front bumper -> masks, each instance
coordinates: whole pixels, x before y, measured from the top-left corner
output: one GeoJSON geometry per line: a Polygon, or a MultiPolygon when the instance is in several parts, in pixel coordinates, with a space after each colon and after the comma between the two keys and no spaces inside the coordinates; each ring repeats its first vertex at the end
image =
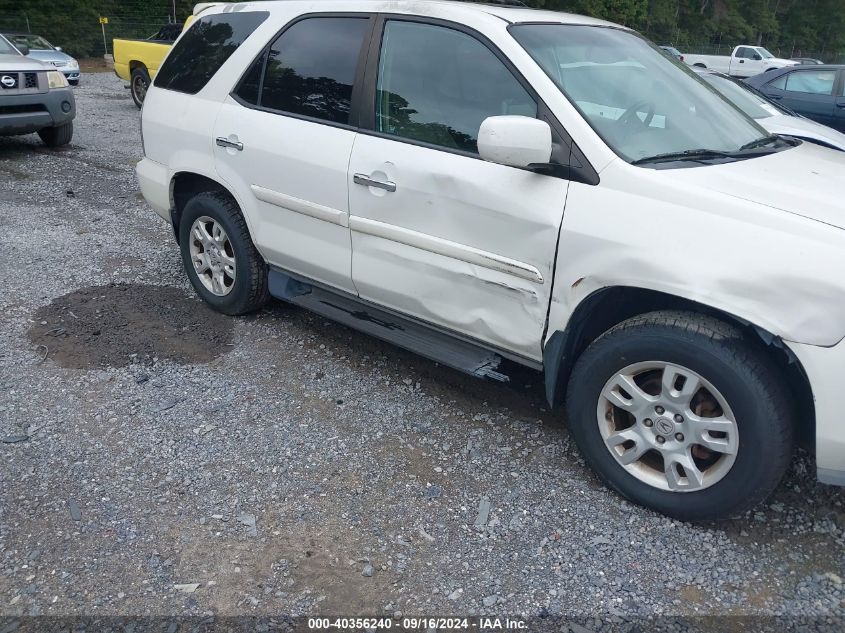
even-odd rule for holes
{"type": "Polygon", "coordinates": [[[787,342],[788,346],[800,361],[809,379],[815,405],[816,434],[815,438],[817,477],[822,483],[845,486],[845,416],[843,416],[840,397],[845,379],[845,342],[829,348],[787,342]]]}
{"type": "Polygon", "coordinates": [[[0,135],[11,135],[26,134],[50,127],[58,126],[73,120],[76,114],[76,107],[73,92],[70,88],[59,88],[40,93],[17,95],[0,95],[0,135]]]}
{"type": "Polygon", "coordinates": [[[169,222],[171,221],[170,184],[170,175],[167,167],[148,158],[144,158],[136,165],[136,173],[142,194],[146,201],[161,217],[169,222]]]}

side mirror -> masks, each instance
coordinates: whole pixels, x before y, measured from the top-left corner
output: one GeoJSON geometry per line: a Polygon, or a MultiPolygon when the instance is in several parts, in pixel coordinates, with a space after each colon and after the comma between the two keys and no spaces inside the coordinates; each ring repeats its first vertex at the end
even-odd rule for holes
{"type": "Polygon", "coordinates": [[[536,164],[546,164],[550,161],[552,150],[551,129],[546,122],[533,118],[522,116],[509,115],[488,117],[481,124],[478,137],[478,146],[480,157],[487,161],[504,165],[523,168],[536,164]]]}
{"type": "Polygon", "coordinates": [[[16,47],[22,55],[27,56],[30,51],[29,46],[23,43],[18,43],[14,45],[16,46],[16,47]]]}
{"type": "Polygon", "coordinates": [[[758,53],[754,53],[753,58],[755,60],[759,61],[763,59],[761,55],[758,53]]]}

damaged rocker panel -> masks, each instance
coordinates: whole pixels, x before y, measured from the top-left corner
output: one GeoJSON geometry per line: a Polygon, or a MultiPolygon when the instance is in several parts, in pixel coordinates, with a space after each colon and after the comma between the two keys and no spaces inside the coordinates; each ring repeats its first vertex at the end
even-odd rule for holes
{"type": "Polygon", "coordinates": [[[499,354],[416,321],[377,308],[352,296],[332,291],[293,277],[280,271],[271,268],[268,281],[269,292],[274,297],[305,308],[332,320],[343,324],[450,367],[480,378],[487,378],[508,383],[509,377],[497,371],[502,358],[499,354]]]}

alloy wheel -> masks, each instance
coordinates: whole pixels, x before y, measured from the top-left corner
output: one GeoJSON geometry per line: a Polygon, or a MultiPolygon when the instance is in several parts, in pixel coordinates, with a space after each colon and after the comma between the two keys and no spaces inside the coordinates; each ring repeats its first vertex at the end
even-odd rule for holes
{"type": "Polygon", "coordinates": [[[628,365],[608,380],[601,392],[597,410],[599,428],[606,447],[621,466],[640,481],[659,489],[676,492],[698,491],[710,487],[725,477],[735,462],[739,444],[738,429],[734,415],[725,397],[709,382],[693,370],[668,362],[650,361],[628,365]]]}
{"type": "Polygon", "coordinates": [[[194,221],[191,228],[190,235],[191,240],[190,249],[191,260],[195,271],[199,279],[206,289],[216,296],[227,296],[234,286],[236,275],[236,262],[233,246],[226,232],[218,221],[208,216],[203,216],[194,221]]]}

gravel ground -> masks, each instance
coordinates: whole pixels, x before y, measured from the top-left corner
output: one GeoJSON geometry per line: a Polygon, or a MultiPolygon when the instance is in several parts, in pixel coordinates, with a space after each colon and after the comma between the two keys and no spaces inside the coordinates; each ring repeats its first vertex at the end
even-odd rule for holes
{"type": "MultiPolygon", "coordinates": [[[[540,376],[524,370],[508,388],[475,380],[278,302],[251,318],[229,319],[210,312],[190,292],[170,229],[143,204],[132,169],[141,155],[137,112],[121,82],[111,74],[88,74],[77,92],[79,114],[72,146],[51,152],[34,136],[0,140],[0,223],[3,235],[0,350],[0,616],[52,615],[199,616],[404,614],[545,617],[611,617],[616,624],[652,622],[668,616],[778,616],[824,618],[833,631],[845,622],[845,497],[840,490],[815,483],[811,459],[801,454],[770,503],[743,518],[717,525],[685,525],[631,505],[603,487],[583,464],[560,416],[545,410],[540,376]]],[[[607,627],[597,620],[581,619],[582,632],[607,627]]]]}

